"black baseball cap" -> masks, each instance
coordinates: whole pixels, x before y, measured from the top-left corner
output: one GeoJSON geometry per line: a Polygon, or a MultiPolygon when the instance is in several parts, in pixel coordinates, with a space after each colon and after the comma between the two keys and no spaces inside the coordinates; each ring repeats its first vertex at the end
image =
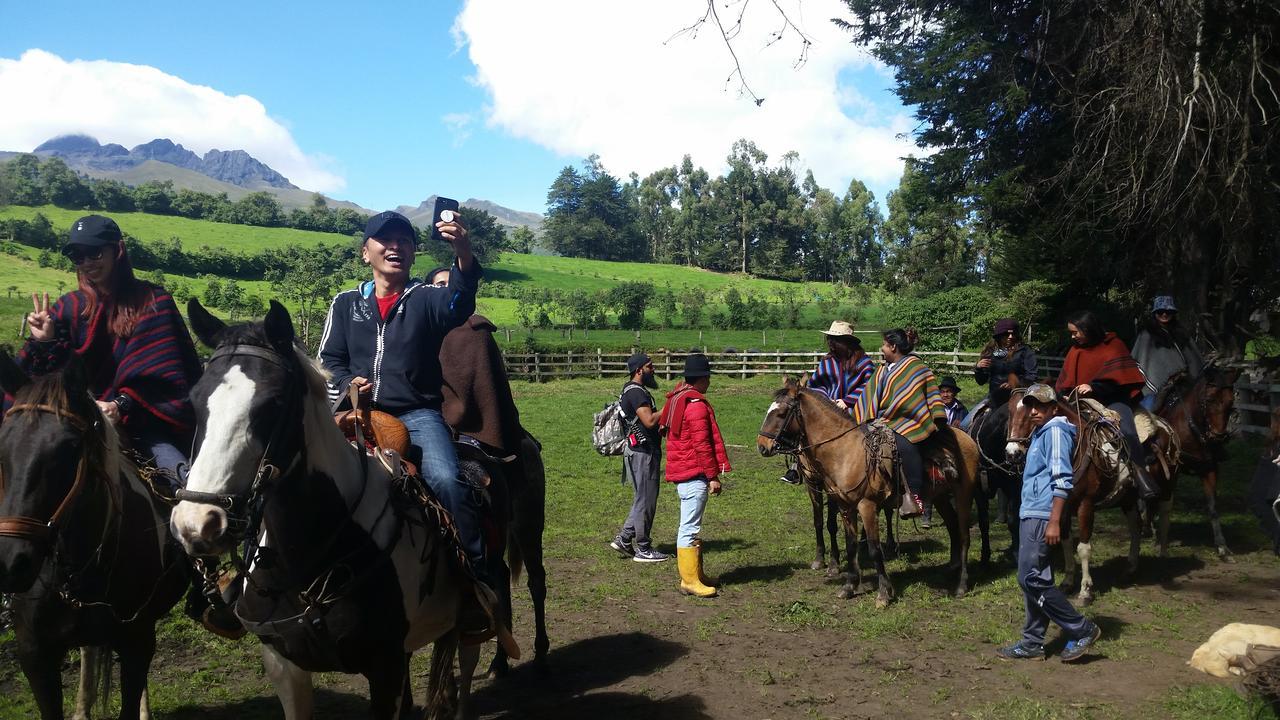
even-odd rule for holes
{"type": "Polygon", "coordinates": [[[69,233],[69,238],[62,248],[64,255],[72,245],[79,245],[91,247],[98,247],[110,244],[120,244],[122,237],[122,233],[116,222],[108,217],[94,214],[82,217],[73,224],[69,233]]]}
{"type": "Polygon", "coordinates": [[[633,375],[651,361],[650,357],[646,354],[642,352],[638,352],[627,359],[627,366],[629,373],[633,375]]]}
{"type": "Polygon", "coordinates": [[[363,238],[380,237],[390,231],[398,229],[405,231],[417,243],[417,235],[416,231],[408,219],[403,215],[394,211],[384,211],[370,217],[366,224],[363,238]]]}
{"type": "Polygon", "coordinates": [[[687,356],[685,360],[683,376],[687,379],[695,379],[704,377],[708,377],[712,374],[709,360],[706,355],[698,353],[687,356]]]}

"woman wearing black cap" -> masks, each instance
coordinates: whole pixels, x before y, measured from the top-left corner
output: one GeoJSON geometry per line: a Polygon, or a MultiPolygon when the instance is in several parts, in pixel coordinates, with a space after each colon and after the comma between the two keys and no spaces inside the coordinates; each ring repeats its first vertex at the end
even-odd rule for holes
{"type": "Polygon", "coordinates": [[[1012,388],[1030,386],[1036,380],[1038,359],[1034,351],[1023,343],[1018,322],[1010,317],[997,320],[993,328],[992,339],[982,351],[974,369],[975,380],[980,384],[988,384],[988,394],[974,406],[960,426],[967,431],[975,418],[991,405],[1002,405],[1008,401],[1012,388]],[[1011,383],[1011,379],[1016,379],[1016,384],[1011,383]]]}
{"type": "MultiPolygon", "coordinates": [[[[170,293],[162,287],[136,278],[119,226],[109,217],[91,214],[74,222],[62,251],[76,267],[78,287],[51,304],[47,293],[33,296],[33,311],[26,316],[30,337],[16,357],[25,372],[41,374],[61,369],[74,355],[79,357],[88,371],[90,388],[103,415],[122,429],[132,448],[155,463],[160,478],[165,478],[175,488],[181,484],[179,468],[189,460],[181,448],[190,447],[195,417],[188,393],[202,372],[194,345],[170,293]]],[[[231,638],[242,636],[245,630],[225,606],[209,609],[199,586],[188,596],[187,613],[214,633],[231,638]]]]}

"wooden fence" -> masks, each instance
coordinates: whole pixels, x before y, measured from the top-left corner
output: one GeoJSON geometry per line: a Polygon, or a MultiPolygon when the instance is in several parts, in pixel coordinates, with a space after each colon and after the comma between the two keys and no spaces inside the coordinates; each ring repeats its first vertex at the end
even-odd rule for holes
{"type": "MultiPolygon", "coordinates": [[[[625,376],[628,353],[606,353],[598,349],[594,352],[569,351],[542,353],[505,353],[509,377],[539,382],[559,379],[625,376]]],[[[799,375],[813,370],[825,352],[772,351],[768,352],[708,353],[715,373],[743,379],[760,375],[799,375]]],[[[1271,382],[1251,383],[1243,379],[1236,384],[1236,428],[1242,432],[1264,435],[1270,433],[1270,416],[1274,408],[1280,407],[1280,385],[1271,382]]],[[[964,376],[970,373],[979,356],[978,352],[942,351],[917,351],[938,375],[964,376]]],[[[687,353],[660,350],[649,353],[659,377],[670,380],[680,376],[687,353]]],[[[1063,357],[1042,356],[1037,359],[1040,377],[1055,377],[1061,370],[1063,357]]]]}

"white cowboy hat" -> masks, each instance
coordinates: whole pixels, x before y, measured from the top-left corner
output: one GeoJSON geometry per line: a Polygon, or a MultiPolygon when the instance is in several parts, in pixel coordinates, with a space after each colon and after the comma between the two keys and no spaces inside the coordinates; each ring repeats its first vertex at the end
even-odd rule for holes
{"type": "Polygon", "coordinates": [[[834,336],[842,336],[855,337],[853,327],[850,323],[842,321],[833,321],[829,329],[825,331],[821,331],[823,335],[834,336]]]}

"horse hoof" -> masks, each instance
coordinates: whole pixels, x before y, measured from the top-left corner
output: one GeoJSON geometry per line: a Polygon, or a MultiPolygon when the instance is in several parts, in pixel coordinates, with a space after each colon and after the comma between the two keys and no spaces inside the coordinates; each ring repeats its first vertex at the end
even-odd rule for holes
{"type": "Polygon", "coordinates": [[[828,579],[837,577],[840,573],[839,568],[834,566],[826,568],[824,575],[828,579]]]}
{"type": "Polygon", "coordinates": [[[963,587],[959,587],[955,592],[954,597],[957,599],[961,599],[965,597],[967,593],[967,589],[963,587]]]}
{"type": "Polygon", "coordinates": [[[506,662],[500,662],[495,658],[488,669],[486,676],[487,679],[500,679],[510,675],[510,665],[506,662]]]}
{"type": "Polygon", "coordinates": [[[850,585],[846,584],[838,591],[837,596],[841,599],[849,599],[854,597],[860,593],[860,589],[850,585]]]}
{"type": "Polygon", "coordinates": [[[825,568],[825,563],[816,559],[815,561],[811,562],[809,566],[811,570],[821,570],[825,568]]]}
{"type": "Polygon", "coordinates": [[[882,596],[878,596],[876,600],[876,610],[882,610],[887,608],[890,602],[888,598],[882,596]]]}
{"type": "Polygon", "coordinates": [[[1220,546],[1217,550],[1219,556],[1222,561],[1229,563],[1235,563],[1235,559],[1231,551],[1224,546],[1220,546]]]}

